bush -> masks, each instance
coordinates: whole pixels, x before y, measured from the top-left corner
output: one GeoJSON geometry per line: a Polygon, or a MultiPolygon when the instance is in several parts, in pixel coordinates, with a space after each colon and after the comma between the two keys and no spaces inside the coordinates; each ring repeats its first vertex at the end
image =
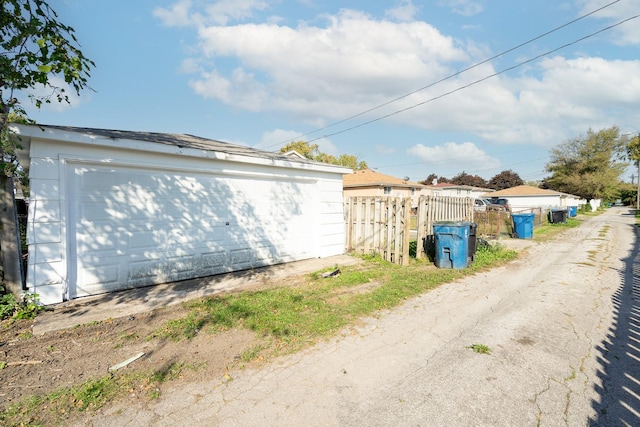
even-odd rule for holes
{"type": "Polygon", "coordinates": [[[0,296],[0,320],[3,320],[11,318],[16,320],[25,319],[34,319],[38,313],[45,308],[39,303],[38,294],[25,294],[21,300],[19,300],[12,294],[8,293],[0,296]]]}

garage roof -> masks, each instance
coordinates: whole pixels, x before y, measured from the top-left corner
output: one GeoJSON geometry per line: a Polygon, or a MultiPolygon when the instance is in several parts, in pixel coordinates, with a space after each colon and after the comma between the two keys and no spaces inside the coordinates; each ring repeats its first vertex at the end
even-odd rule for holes
{"type": "Polygon", "coordinates": [[[261,160],[257,162],[282,166],[295,164],[303,168],[343,174],[351,173],[352,169],[314,161],[288,153],[282,154],[240,145],[209,139],[187,134],[181,134],[104,129],[53,125],[29,125],[11,124],[11,129],[24,149],[18,155],[21,165],[28,170],[28,149],[31,138],[37,138],[66,141],[93,145],[112,146],[144,150],[161,151],[174,154],[195,155],[199,152],[201,157],[207,157],[233,161],[250,158],[261,160]],[[157,148],[164,145],[166,149],[157,148]],[[210,153],[203,156],[201,152],[210,153]]]}

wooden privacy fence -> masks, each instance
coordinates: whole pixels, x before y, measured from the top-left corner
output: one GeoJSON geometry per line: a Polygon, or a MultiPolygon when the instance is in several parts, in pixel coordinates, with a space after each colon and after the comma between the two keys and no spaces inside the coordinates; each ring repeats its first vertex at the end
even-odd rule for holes
{"type": "Polygon", "coordinates": [[[345,197],[346,247],[346,253],[355,252],[361,254],[380,254],[385,260],[406,266],[409,259],[409,251],[411,202],[411,198],[387,197],[345,197]]]}
{"type": "Polygon", "coordinates": [[[427,237],[433,234],[433,224],[437,221],[473,221],[473,198],[467,198],[436,196],[421,196],[416,207],[412,207],[412,198],[384,197],[345,197],[346,253],[379,254],[386,260],[401,265],[408,265],[410,240],[417,240],[416,258],[426,257],[426,247],[427,237]],[[416,225],[411,225],[412,215],[415,219],[416,225]]]}
{"type": "Polygon", "coordinates": [[[425,196],[421,196],[418,203],[416,215],[417,221],[416,240],[417,238],[416,258],[424,258],[427,254],[427,244],[429,241],[429,236],[433,236],[433,226],[436,221],[474,221],[474,199],[466,197],[425,196]]]}

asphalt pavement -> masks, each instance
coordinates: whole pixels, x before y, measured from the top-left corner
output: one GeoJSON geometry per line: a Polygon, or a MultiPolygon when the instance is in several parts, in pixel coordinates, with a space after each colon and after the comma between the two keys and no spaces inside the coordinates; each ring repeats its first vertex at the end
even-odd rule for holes
{"type": "Polygon", "coordinates": [[[628,209],[613,208],[545,243],[527,242],[525,254],[510,264],[445,285],[365,321],[362,325],[345,330],[338,336],[305,351],[279,359],[259,369],[237,370],[217,381],[199,382],[173,388],[145,406],[124,402],[106,412],[86,419],[82,425],[105,426],[566,426],[640,426],[640,260],[635,219],[628,209]],[[473,350],[484,347],[488,354],[473,350]]]}

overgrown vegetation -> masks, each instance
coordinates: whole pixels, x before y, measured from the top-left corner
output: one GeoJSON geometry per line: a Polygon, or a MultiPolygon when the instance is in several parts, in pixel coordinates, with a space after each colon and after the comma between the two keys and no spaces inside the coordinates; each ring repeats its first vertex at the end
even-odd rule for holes
{"type": "Polygon", "coordinates": [[[0,296],[0,320],[13,319],[11,320],[32,319],[45,308],[39,304],[38,295],[36,294],[27,294],[21,299],[16,298],[13,294],[7,293],[0,296]]]}
{"type": "Polygon", "coordinates": [[[621,186],[620,178],[628,165],[624,158],[631,156],[628,136],[621,133],[617,125],[613,127],[596,131],[589,129],[586,136],[575,138],[552,148],[550,155],[550,160],[545,169],[552,174],[544,180],[544,187],[554,190],[579,196],[588,201],[601,198],[604,202],[617,200],[621,186]]]}
{"type": "MultiPolygon", "coordinates": [[[[187,315],[171,320],[148,336],[149,340],[159,339],[188,340],[202,333],[215,333],[233,328],[247,328],[266,338],[261,343],[244,352],[237,363],[245,363],[260,357],[274,356],[299,350],[333,334],[361,317],[373,315],[379,310],[391,308],[410,298],[430,290],[442,284],[504,263],[515,258],[518,253],[500,246],[483,246],[478,249],[475,262],[465,270],[439,269],[427,260],[413,260],[409,266],[400,266],[387,262],[376,256],[367,256],[361,265],[341,268],[340,275],[323,278],[322,272],[309,275],[304,286],[282,287],[255,292],[246,292],[200,299],[186,303],[187,315]]],[[[185,369],[200,369],[202,367],[176,361],[164,369],[156,372],[116,373],[88,381],[76,387],[60,389],[43,396],[38,396],[16,403],[0,415],[0,425],[39,425],[44,410],[61,422],[70,416],[70,412],[80,412],[99,409],[109,401],[118,399],[134,392],[150,399],[158,398],[162,384],[180,376],[185,369]]]]}
{"type": "Polygon", "coordinates": [[[202,331],[213,332],[240,326],[248,328],[256,333],[289,343],[289,350],[295,350],[306,343],[333,333],[357,317],[369,315],[378,310],[390,308],[409,298],[429,290],[441,284],[472,273],[484,268],[513,259],[517,253],[503,248],[489,246],[478,249],[475,264],[464,270],[438,269],[426,261],[414,261],[410,266],[399,266],[375,257],[369,257],[366,269],[356,268],[343,270],[340,275],[327,280],[316,275],[303,287],[285,287],[249,293],[242,293],[202,299],[188,303],[189,313],[185,317],[167,322],[163,328],[154,332],[153,337],[168,338],[176,340],[191,338],[202,331]]]}
{"type": "Polygon", "coordinates": [[[544,223],[538,227],[534,228],[534,234],[533,239],[536,240],[543,241],[548,239],[569,228],[574,228],[580,225],[583,221],[578,218],[574,217],[572,218],[567,218],[566,222],[554,223],[544,223]]]}
{"type": "Polygon", "coordinates": [[[481,344],[476,344],[478,343],[467,346],[467,348],[472,350],[476,353],[481,354],[489,354],[491,353],[491,349],[487,345],[481,344]]]}

